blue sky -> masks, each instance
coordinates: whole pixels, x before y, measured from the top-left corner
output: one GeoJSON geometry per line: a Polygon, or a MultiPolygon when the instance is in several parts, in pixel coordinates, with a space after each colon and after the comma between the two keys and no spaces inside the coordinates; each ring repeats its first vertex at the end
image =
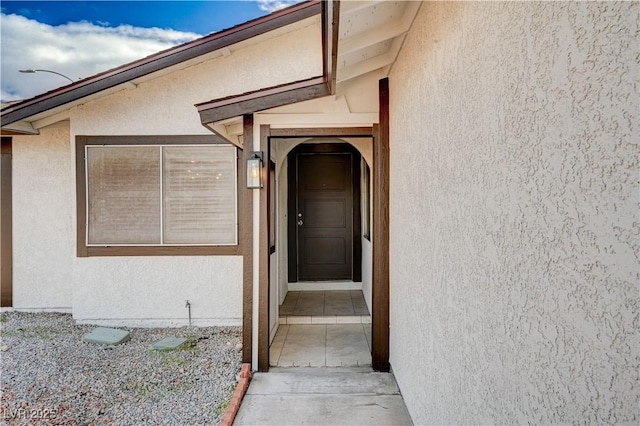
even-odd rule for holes
{"type": "Polygon", "coordinates": [[[2,0],[1,5],[3,13],[21,15],[39,22],[55,26],[70,22],[87,21],[105,26],[116,27],[123,24],[148,28],[154,27],[169,28],[180,31],[209,34],[269,13],[255,1],[32,1],[8,1],[2,0]]]}
{"type": "Polygon", "coordinates": [[[21,74],[18,70],[28,68],[53,70],[68,76],[73,80],[84,78],[202,36],[228,28],[298,2],[301,0],[186,1],[9,1],[2,0],[0,4],[0,78],[1,92],[0,97],[3,101],[29,98],[68,83],[64,78],[49,73],[21,74]]]}

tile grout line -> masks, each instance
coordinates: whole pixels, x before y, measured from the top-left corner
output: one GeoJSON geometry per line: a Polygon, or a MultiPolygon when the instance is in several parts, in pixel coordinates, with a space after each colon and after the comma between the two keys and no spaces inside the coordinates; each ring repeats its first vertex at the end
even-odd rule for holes
{"type": "Polygon", "coordinates": [[[324,348],[325,346],[324,361],[324,365],[326,368],[327,364],[327,356],[328,338],[328,327],[329,326],[325,325],[325,343],[324,348]]]}
{"type": "Polygon", "coordinates": [[[280,361],[281,356],[284,351],[284,347],[286,343],[286,340],[288,336],[288,333],[290,329],[291,328],[287,325],[286,331],[285,335],[283,339],[283,343],[278,355],[278,359],[276,363],[276,367],[279,367],[280,361]]]}
{"type": "Polygon", "coordinates": [[[323,305],[322,303],[323,309],[323,316],[324,316],[327,309],[326,303],[327,305],[326,295],[326,291],[323,291],[323,305]]]}
{"type": "Polygon", "coordinates": [[[364,334],[365,341],[367,344],[368,349],[369,347],[369,352],[371,352],[371,347],[367,338],[366,330],[364,326],[366,324],[362,324],[361,322],[361,327],[364,334]]]}
{"type": "Polygon", "coordinates": [[[294,306],[293,307],[291,311],[292,315],[294,313],[297,307],[297,305],[300,299],[300,295],[298,292],[298,296],[295,300],[294,306]]]}

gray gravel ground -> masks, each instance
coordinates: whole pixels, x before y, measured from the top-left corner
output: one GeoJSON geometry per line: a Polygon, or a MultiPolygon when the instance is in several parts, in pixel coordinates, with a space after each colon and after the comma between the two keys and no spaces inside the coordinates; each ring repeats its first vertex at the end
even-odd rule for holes
{"type": "Polygon", "coordinates": [[[106,346],[84,343],[80,338],[95,327],[75,325],[71,315],[51,313],[27,313],[7,312],[0,315],[1,339],[0,346],[1,370],[0,424],[16,425],[49,424],[72,425],[176,425],[217,424],[222,416],[236,384],[241,365],[241,331],[240,327],[180,328],[126,328],[131,334],[131,341],[117,346],[106,346]],[[170,352],[158,352],[150,349],[150,344],[172,335],[188,338],[192,344],[186,348],[170,352]]]}

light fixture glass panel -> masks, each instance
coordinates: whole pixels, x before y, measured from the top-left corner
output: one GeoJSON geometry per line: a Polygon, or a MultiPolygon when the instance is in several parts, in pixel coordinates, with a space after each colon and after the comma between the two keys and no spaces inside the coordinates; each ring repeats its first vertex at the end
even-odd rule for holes
{"type": "Polygon", "coordinates": [[[254,188],[262,188],[261,177],[261,158],[253,158],[248,160],[247,161],[247,188],[253,189],[254,188]]]}

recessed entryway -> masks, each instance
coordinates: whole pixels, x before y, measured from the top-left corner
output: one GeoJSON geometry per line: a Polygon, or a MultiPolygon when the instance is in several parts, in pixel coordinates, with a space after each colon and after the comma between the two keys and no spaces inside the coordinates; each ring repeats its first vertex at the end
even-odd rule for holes
{"type": "MultiPolygon", "coordinates": [[[[263,124],[260,128],[260,149],[268,153],[275,167],[270,168],[269,176],[261,193],[260,236],[261,252],[269,254],[260,257],[258,340],[258,371],[268,371],[270,365],[281,365],[286,357],[273,360],[275,349],[271,350],[273,344],[281,343],[286,356],[289,338],[295,337],[299,325],[318,326],[324,329],[325,338],[321,343],[324,353],[331,345],[331,326],[349,323],[359,327],[367,358],[335,365],[371,364],[376,370],[387,371],[386,356],[386,339],[378,335],[385,330],[386,315],[382,311],[375,317],[380,320],[376,325],[370,312],[386,306],[384,297],[377,297],[378,305],[373,305],[374,278],[385,275],[374,267],[373,257],[375,249],[372,236],[375,224],[373,210],[376,186],[372,184],[373,152],[378,135],[377,126],[371,128],[299,129],[276,129],[263,124]],[[322,314],[296,315],[279,310],[288,292],[331,291],[347,291],[356,290],[363,293],[367,312],[356,311],[351,301],[351,311],[342,315],[326,312],[323,305],[322,314]],[[299,269],[300,261],[310,270],[316,268],[310,277],[299,269]],[[308,161],[312,156],[321,159],[320,166],[308,161]],[[333,180],[328,175],[338,174],[345,179],[333,180]],[[333,208],[329,208],[322,203],[333,201],[333,208]],[[376,338],[367,341],[367,331],[376,338]],[[343,272],[326,272],[332,268],[343,272]],[[339,268],[352,271],[347,274],[339,268]],[[342,157],[352,159],[348,163],[342,157]]],[[[378,267],[385,264],[383,259],[378,261],[378,267]]],[[[313,365],[310,360],[299,365],[313,365]]],[[[326,355],[321,365],[327,365],[326,355]]],[[[318,333],[315,327],[308,332],[318,333]]]]}

